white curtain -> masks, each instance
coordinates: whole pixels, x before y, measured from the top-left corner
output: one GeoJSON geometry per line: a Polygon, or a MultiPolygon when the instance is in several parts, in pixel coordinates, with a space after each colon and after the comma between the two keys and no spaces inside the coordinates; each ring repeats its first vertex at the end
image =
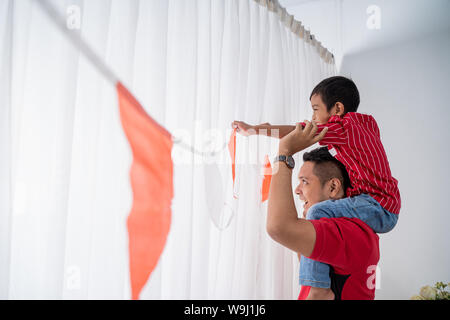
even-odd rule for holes
{"type": "MultiPolygon", "coordinates": [[[[120,124],[115,88],[64,38],[32,0],[0,0],[0,299],[130,299],[126,221],[131,205],[131,192],[128,178],[131,154],[120,124]]],[[[80,31],[87,41],[135,94],[149,114],[176,136],[199,149],[207,147],[208,142],[217,147],[228,141],[231,121],[238,120],[254,123],[292,124],[310,117],[309,93],[318,81],[336,73],[334,64],[325,62],[312,44],[298,37],[280,21],[277,14],[251,0],[95,0],[58,0],[52,2],[63,16],[76,20],[76,8],[80,13],[80,31]]],[[[295,299],[299,292],[297,255],[272,241],[265,231],[267,204],[260,201],[261,169],[265,154],[271,158],[276,154],[278,139],[237,136],[236,200],[233,191],[228,151],[224,150],[215,157],[203,159],[177,146],[173,150],[175,190],[171,231],[163,255],[142,294],[141,299],[295,299]]]]}

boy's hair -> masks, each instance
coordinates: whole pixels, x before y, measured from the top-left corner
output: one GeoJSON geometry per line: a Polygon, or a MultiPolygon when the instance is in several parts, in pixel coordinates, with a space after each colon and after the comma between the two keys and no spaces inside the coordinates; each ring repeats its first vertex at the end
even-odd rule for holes
{"type": "Polygon", "coordinates": [[[316,94],[320,95],[327,108],[328,113],[337,102],[341,102],[344,106],[344,114],[351,112],[356,112],[358,108],[360,102],[360,98],[358,90],[354,82],[346,77],[338,76],[333,76],[322,81],[314,88],[311,94],[310,98],[316,94]]]}
{"type": "Polygon", "coordinates": [[[343,187],[344,194],[346,194],[347,188],[351,186],[349,177],[346,169],[344,165],[330,154],[327,147],[319,147],[303,154],[303,162],[309,161],[314,163],[314,167],[313,172],[319,179],[322,186],[327,182],[333,178],[337,178],[340,180],[343,187]]]}

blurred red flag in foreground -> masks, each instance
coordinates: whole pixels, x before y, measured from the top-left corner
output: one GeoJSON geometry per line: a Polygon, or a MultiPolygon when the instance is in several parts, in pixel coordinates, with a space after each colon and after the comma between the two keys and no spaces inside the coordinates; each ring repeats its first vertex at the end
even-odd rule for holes
{"type": "Polygon", "coordinates": [[[272,172],[272,170],[270,162],[268,157],[266,154],[264,164],[264,177],[262,185],[262,202],[266,201],[268,199],[270,187],[272,172]]]}
{"type": "Polygon", "coordinates": [[[156,266],[165,245],[171,222],[171,203],[173,196],[173,163],[171,157],[171,152],[173,144],[171,134],[148,115],[139,103],[122,84],[118,82],[117,87],[121,120],[123,128],[132,150],[133,158],[130,173],[130,179],[133,196],[132,208],[127,220],[129,239],[129,254],[130,278],[132,294],[132,299],[138,299],[141,291],[156,266]]]}

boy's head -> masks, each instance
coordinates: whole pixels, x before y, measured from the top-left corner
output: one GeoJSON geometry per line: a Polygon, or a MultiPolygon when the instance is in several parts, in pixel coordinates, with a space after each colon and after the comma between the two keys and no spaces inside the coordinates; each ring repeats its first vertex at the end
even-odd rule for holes
{"type": "Polygon", "coordinates": [[[310,99],[313,111],[313,115],[312,120],[319,124],[326,124],[330,118],[335,115],[344,115],[349,112],[356,112],[360,102],[359,92],[354,82],[347,78],[340,76],[335,76],[323,80],[314,88],[311,94],[310,99]]]}

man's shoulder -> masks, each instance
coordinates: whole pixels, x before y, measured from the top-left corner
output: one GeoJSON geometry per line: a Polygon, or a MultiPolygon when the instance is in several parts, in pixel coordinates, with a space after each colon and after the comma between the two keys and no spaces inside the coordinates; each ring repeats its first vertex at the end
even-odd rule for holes
{"type": "Polygon", "coordinates": [[[341,217],[336,218],[322,218],[319,220],[311,220],[311,221],[315,227],[318,226],[318,228],[325,227],[329,229],[339,228],[339,231],[344,232],[341,236],[351,237],[364,235],[373,238],[378,239],[378,235],[365,223],[361,220],[357,218],[341,217]]]}
{"type": "Polygon", "coordinates": [[[378,261],[379,255],[379,236],[366,224],[362,220],[355,218],[339,217],[341,218],[322,218],[318,220],[310,220],[314,227],[316,234],[316,243],[312,254],[309,258],[333,265],[347,268],[360,259],[367,261],[372,260],[373,262],[378,261]]]}
{"type": "Polygon", "coordinates": [[[369,226],[359,219],[355,218],[350,218],[342,217],[340,218],[325,218],[311,221],[316,229],[316,243],[311,259],[328,264],[332,267],[332,291],[341,299],[373,299],[374,295],[374,288],[367,287],[368,271],[379,263],[379,240],[378,236],[369,226]]]}

